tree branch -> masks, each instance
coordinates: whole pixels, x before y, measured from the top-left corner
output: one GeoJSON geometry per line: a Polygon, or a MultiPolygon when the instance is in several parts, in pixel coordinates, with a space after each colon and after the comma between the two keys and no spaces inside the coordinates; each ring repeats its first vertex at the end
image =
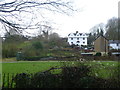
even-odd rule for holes
{"type": "MultiPolygon", "coordinates": [[[[29,29],[34,25],[25,25],[25,24],[23,25],[16,21],[20,21],[18,20],[20,17],[20,13],[24,14],[25,12],[33,15],[34,12],[36,11],[33,11],[37,9],[38,10],[44,9],[49,11],[63,13],[68,14],[67,10],[68,11],[69,10],[74,11],[72,6],[68,3],[70,2],[62,2],[62,0],[43,0],[45,1],[41,0],[36,1],[34,0],[16,0],[6,3],[2,2],[4,3],[0,3],[0,21],[2,24],[6,24],[6,26],[12,27],[18,29],[28,29],[29,27],[29,29]],[[10,22],[12,19],[13,21],[14,22],[10,22]],[[2,16],[4,16],[5,15],[4,19],[2,16]],[[13,19],[12,18],[12,17],[16,17],[13,19]],[[15,24],[16,23],[18,24],[15,24]]],[[[42,14],[41,11],[40,14],[42,14]]]]}

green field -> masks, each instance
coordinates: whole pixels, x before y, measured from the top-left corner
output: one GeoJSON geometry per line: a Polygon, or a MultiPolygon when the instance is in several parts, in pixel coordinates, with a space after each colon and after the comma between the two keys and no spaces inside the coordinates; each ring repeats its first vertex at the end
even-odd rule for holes
{"type": "MultiPolygon", "coordinates": [[[[64,62],[60,62],[46,61],[18,61],[20,62],[2,63],[2,73],[8,73],[12,74],[13,73],[32,73],[44,71],[50,69],[52,67],[61,67],[62,65],[72,65],[76,65],[76,63],[81,63],[79,62],[72,62],[74,61],[68,62],[66,63],[66,62],[62,63],[64,62]]],[[[101,61],[103,62],[97,61],[88,61],[90,62],[85,62],[85,64],[92,67],[91,70],[91,75],[94,75],[98,77],[108,78],[113,72],[114,74],[114,72],[118,67],[118,63],[120,66],[119,62],[115,61],[101,61]]]]}
{"type": "Polygon", "coordinates": [[[52,67],[59,66],[60,66],[60,63],[58,62],[41,62],[37,61],[39,62],[24,62],[10,63],[3,63],[2,66],[2,73],[24,73],[22,72],[27,73],[33,73],[46,70],[52,67]]]}
{"type": "MultiPolygon", "coordinates": [[[[4,78],[3,82],[4,80],[4,86],[6,87],[8,86],[7,82],[11,82],[12,78],[18,73],[26,73],[30,74],[33,73],[33,74],[37,72],[41,72],[49,69],[53,67],[71,66],[72,66],[75,65],[73,66],[81,65],[81,63],[83,64],[91,67],[90,69],[91,71],[89,73],[90,76],[92,76],[100,78],[107,79],[114,78],[114,77],[118,79],[117,76],[118,74],[119,76],[118,71],[118,64],[120,67],[120,63],[116,61],[86,61],[84,62],[76,61],[62,62],[58,61],[60,62],[54,61],[13,61],[15,62],[10,62],[2,63],[2,75],[3,73],[2,77],[4,77],[3,80],[4,78]],[[117,69],[117,73],[116,71],[117,69]]],[[[61,69],[57,69],[59,70],[54,70],[54,73],[60,73],[61,71],[61,69]]],[[[14,83],[13,86],[11,87],[14,87],[14,83]]]]}

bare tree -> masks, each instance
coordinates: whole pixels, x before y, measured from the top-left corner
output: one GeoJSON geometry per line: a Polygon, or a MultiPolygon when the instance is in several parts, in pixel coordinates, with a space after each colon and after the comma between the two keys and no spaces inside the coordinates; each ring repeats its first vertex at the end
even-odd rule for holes
{"type": "Polygon", "coordinates": [[[120,40],[119,35],[120,37],[120,28],[119,30],[120,22],[120,18],[116,18],[114,17],[110,19],[109,19],[107,24],[106,27],[106,32],[105,36],[110,40],[120,40]]]}
{"type": "Polygon", "coordinates": [[[103,23],[101,23],[96,25],[90,29],[90,33],[93,34],[99,35],[101,33],[101,29],[104,33],[105,31],[105,24],[103,23]]]}
{"type": "Polygon", "coordinates": [[[63,0],[3,0],[1,1],[0,2],[0,24],[7,32],[8,27],[12,28],[16,28],[13,30],[17,30],[16,31],[20,32],[25,29],[30,29],[39,28],[38,26],[37,28],[38,22],[34,19],[37,19],[37,17],[44,17],[44,14],[42,10],[46,11],[50,11],[54,12],[54,11],[56,12],[68,14],[70,10],[71,11],[74,11],[72,5],[71,7],[71,3],[69,1],[65,0],[61,1],[63,0]],[[40,13],[39,14],[39,15],[36,14],[40,13]]]}
{"type": "Polygon", "coordinates": [[[100,35],[104,35],[105,33],[105,24],[101,23],[96,25],[90,29],[90,33],[88,39],[88,44],[91,44],[95,39],[96,38],[100,35]]]}

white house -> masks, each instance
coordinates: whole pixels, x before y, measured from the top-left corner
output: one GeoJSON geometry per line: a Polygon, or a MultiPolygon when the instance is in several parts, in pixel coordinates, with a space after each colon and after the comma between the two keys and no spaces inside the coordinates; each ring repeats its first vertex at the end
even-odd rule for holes
{"type": "Polygon", "coordinates": [[[68,41],[69,45],[74,45],[72,44],[80,46],[83,45],[87,45],[87,40],[88,34],[86,33],[79,33],[77,30],[76,33],[70,33],[68,36],[68,41]]]}
{"type": "Polygon", "coordinates": [[[109,45],[110,49],[120,49],[120,40],[109,40],[109,45]]]}

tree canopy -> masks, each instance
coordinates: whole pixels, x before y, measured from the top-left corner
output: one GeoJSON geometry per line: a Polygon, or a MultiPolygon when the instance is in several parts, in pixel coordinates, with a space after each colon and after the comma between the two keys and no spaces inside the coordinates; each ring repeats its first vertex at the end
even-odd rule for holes
{"type": "Polygon", "coordinates": [[[98,35],[103,35],[109,40],[120,40],[119,35],[120,37],[120,18],[112,17],[114,18],[109,19],[107,23],[108,24],[99,23],[101,24],[96,25],[92,28],[90,30],[90,34],[88,38],[88,44],[92,43],[98,35]]]}
{"type": "Polygon", "coordinates": [[[118,40],[119,39],[120,41],[119,35],[120,37],[120,27],[119,29],[120,25],[120,18],[116,18],[114,17],[110,19],[109,19],[107,24],[106,27],[106,34],[105,35],[108,39],[113,40],[118,40]]]}

